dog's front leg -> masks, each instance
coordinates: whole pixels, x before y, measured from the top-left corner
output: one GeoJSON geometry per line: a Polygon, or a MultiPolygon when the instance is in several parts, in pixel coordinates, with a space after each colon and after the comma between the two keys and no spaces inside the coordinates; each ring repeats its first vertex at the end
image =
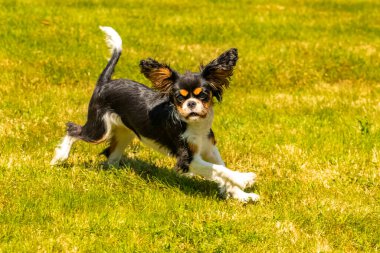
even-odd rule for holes
{"type": "Polygon", "coordinates": [[[240,189],[243,189],[255,179],[255,173],[243,173],[235,172],[225,167],[224,165],[214,164],[203,160],[200,155],[195,155],[190,165],[190,172],[194,174],[202,176],[207,179],[214,181],[218,183],[222,194],[227,194],[227,197],[231,197],[239,200],[243,202],[256,201],[259,199],[259,195],[252,193],[246,193],[240,189]]]}
{"type": "MultiPolygon", "coordinates": [[[[204,160],[213,164],[222,165],[226,167],[220,154],[217,147],[213,145],[201,156],[205,159],[204,160]]],[[[235,178],[241,178],[245,182],[243,187],[241,188],[244,189],[250,187],[255,183],[256,176],[255,173],[249,172],[245,172],[231,171],[231,173],[233,173],[235,178]]]]}
{"type": "Polygon", "coordinates": [[[225,166],[225,164],[219,152],[218,148],[214,145],[211,144],[207,150],[207,152],[204,152],[202,155],[205,161],[215,164],[221,165],[225,166]]]}

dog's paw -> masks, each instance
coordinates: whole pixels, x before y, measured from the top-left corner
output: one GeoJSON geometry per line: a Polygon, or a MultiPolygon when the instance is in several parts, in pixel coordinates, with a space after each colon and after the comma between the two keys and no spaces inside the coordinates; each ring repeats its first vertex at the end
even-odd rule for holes
{"type": "Polygon", "coordinates": [[[99,164],[100,168],[105,170],[110,169],[114,169],[112,168],[118,169],[120,166],[120,162],[118,161],[104,161],[99,164]]]}
{"type": "Polygon", "coordinates": [[[232,198],[237,200],[243,203],[253,203],[259,201],[260,197],[258,194],[252,193],[247,193],[243,191],[236,187],[235,187],[227,192],[227,198],[232,198]]]}
{"type": "Polygon", "coordinates": [[[242,199],[238,199],[242,202],[245,203],[254,202],[258,202],[260,200],[260,196],[258,194],[252,193],[246,193],[245,196],[244,195],[242,199]]]}
{"type": "Polygon", "coordinates": [[[53,158],[50,162],[50,165],[53,166],[60,164],[64,162],[68,159],[68,155],[69,156],[67,152],[62,151],[62,149],[58,148],[55,150],[55,154],[53,158]]]}
{"type": "Polygon", "coordinates": [[[252,172],[245,173],[239,172],[234,172],[234,173],[231,178],[234,184],[238,186],[242,189],[253,186],[256,180],[256,174],[252,172]]]}
{"type": "Polygon", "coordinates": [[[62,162],[61,160],[55,157],[50,161],[50,166],[55,166],[62,162]]]}
{"type": "Polygon", "coordinates": [[[193,178],[196,176],[194,174],[190,172],[188,172],[179,174],[180,175],[187,178],[193,178]]]}

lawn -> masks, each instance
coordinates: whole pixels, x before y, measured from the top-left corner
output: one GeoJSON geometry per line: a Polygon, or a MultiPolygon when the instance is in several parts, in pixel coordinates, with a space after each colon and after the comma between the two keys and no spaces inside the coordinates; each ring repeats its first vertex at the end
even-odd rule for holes
{"type": "Polygon", "coordinates": [[[377,0],[241,1],[200,1],[64,0],[1,0],[0,8],[0,252],[380,252],[380,4],[377,0]],[[127,163],[120,168],[103,169],[98,165],[105,159],[98,155],[106,146],[76,143],[69,161],[58,168],[49,166],[55,147],[65,133],[65,122],[72,121],[83,124],[86,118],[87,105],[96,81],[109,56],[99,25],[113,26],[123,38],[123,54],[115,73],[115,78],[128,78],[150,85],[139,71],[139,60],[149,57],[165,62],[178,71],[197,71],[200,64],[210,61],[228,48],[238,47],[240,57],[230,88],[226,92],[222,103],[217,104],[213,128],[222,155],[229,168],[257,173],[258,183],[250,190],[261,195],[260,203],[245,205],[233,200],[219,199],[216,185],[198,178],[190,179],[179,177],[172,170],[175,162],[136,142],[126,151],[127,163]]]}

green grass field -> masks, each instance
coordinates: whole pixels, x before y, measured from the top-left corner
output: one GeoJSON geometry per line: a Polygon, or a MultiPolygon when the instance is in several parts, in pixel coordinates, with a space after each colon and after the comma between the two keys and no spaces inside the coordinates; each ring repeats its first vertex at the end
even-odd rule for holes
{"type": "Polygon", "coordinates": [[[2,0],[0,8],[0,252],[380,252],[380,4],[377,0],[241,1],[197,1],[67,0],[2,0]],[[225,94],[223,103],[216,105],[216,116],[213,127],[222,156],[231,169],[257,172],[258,182],[252,190],[261,195],[259,204],[244,205],[236,201],[219,199],[216,185],[200,179],[187,179],[176,176],[172,169],[175,160],[166,158],[136,142],[126,152],[128,160],[124,168],[103,170],[98,165],[105,159],[97,155],[106,145],[93,146],[78,142],[65,166],[51,168],[49,164],[56,146],[65,133],[65,121],[85,122],[88,103],[95,83],[109,56],[99,24],[115,27],[123,39],[123,54],[115,73],[115,78],[123,77],[150,84],[139,72],[138,61],[149,56],[168,63],[181,73],[187,70],[197,71],[200,63],[206,63],[230,47],[238,47],[240,58],[230,88],[225,94]]]}

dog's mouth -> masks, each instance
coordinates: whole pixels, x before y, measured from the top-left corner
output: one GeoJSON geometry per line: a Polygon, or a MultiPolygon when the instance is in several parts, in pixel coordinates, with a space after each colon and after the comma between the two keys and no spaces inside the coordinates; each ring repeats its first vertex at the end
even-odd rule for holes
{"type": "Polygon", "coordinates": [[[200,114],[196,112],[190,112],[185,118],[187,119],[194,120],[202,118],[204,118],[208,115],[207,114],[203,115],[204,114],[200,114]]]}
{"type": "Polygon", "coordinates": [[[194,117],[200,117],[200,115],[199,114],[195,112],[192,112],[188,114],[187,118],[194,117]]]}

